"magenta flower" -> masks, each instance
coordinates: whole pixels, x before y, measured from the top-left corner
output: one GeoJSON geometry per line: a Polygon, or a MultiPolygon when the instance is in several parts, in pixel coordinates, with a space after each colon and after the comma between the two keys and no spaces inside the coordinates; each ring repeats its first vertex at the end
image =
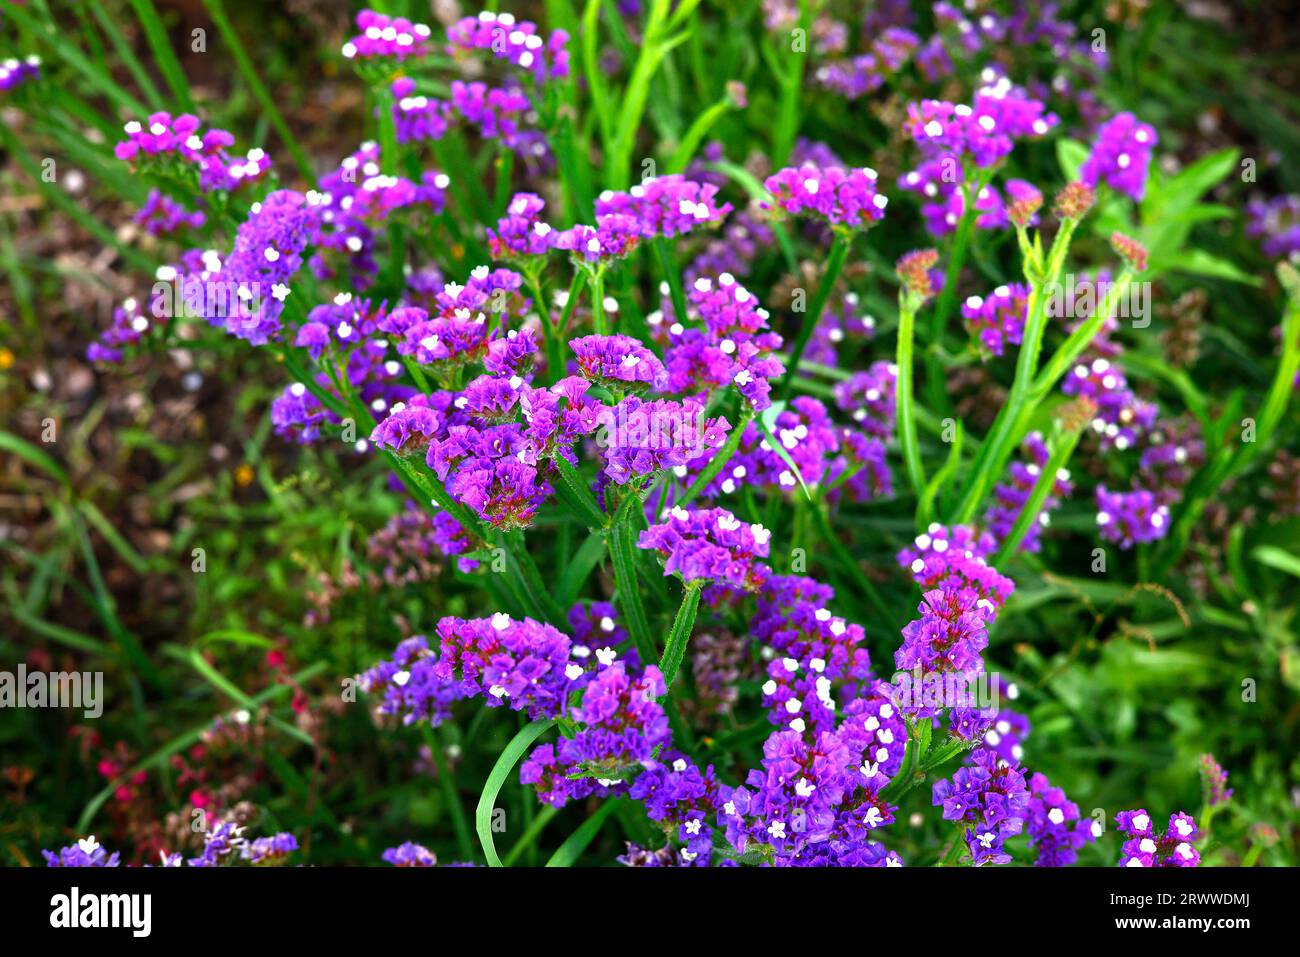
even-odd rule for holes
{"type": "Polygon", "coordinates": [[[761,560],[769,555],[771,533],[761,525],[751,525],[738,519],[730,512],[722,508],[691,510],[676,506],[666,512],[662,523],[652,525],[640,534],[637,547],[658,552],[665,561],[665,575],[678,574],[686,582],[699,581],[724,585],[737,589],[751,591],[757,589],[771,572],[761,560]]]}
{"type": "Polygon", "coordinates": [[[764,181],[766,188],[772,193],[774,205],[792,215],[809,214],[822,218],[831,224],[856,229],[866,228],[882,219],[889,199],[877,190],[877,173],[868,168],[846,170],[835,166],[822,168],[808,163],[798,168],[786,167],[764,181]]]}
{"type": "Polygon", "coordinates": [[[1091,152],[1080,169],[1080,176],[1083,182],[1094,187],[1104,184],[1139,201],[1143,198],[1151,156],[1158,139],[1153,127],[1140,121],[1130,112],[1117,115],[1101,127],[1093,144],[1091,152]]]}

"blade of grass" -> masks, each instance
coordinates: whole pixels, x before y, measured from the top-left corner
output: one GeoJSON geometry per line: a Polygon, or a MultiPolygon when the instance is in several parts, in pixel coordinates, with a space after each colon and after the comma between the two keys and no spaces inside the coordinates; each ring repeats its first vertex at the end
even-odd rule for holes
{"type": "MultiPolygon", "coordinates": [[[[107,783],[86,805],[77,821],[76,830],[80,833],[86,833],[97,812],[120,785],[142,771],[152,770],[166,763],[170,757],[197,742],[211,727],[211,721],[206,721],[175,737],[144,759],[107,783]]],[[[288,694],[293,690],[290,684],[276,684],[252,697],[250,702],[257,707],[288,694]]],[[[293,675],[293,685],[299,685],[306,682],[327,670],[328,666],[325,662],[317,662],[293,675]]]]}
{"type": "Polygon", "coordinates": [[[183,111],[189,113],[195,112],[195,107],[186,77],[176,56],[173,47],[152,0],[131,0],[131,4],[140,20],[156,62],[173,96],[183,111]]]}
{"type": "Polygon", "coordinates": [[[612,798],[606,800],[597,811],[584,821],[564,842],[546,863],[544,867],[568,867],[573,865],[594,839],[606,820],[616,809],[622,798],[612,798]]]}
{"type": "Polygon", "coordinates": [[[258,74],[227,14],[222,0],[203,0],[207,9],[236,62],[237,68],[291,155],[304,180],[311,185],[315,182],[315,173],[305,152],[293,134],[279,109],[258,74]]]}
{"type": "Polygon", "coordinates": [[[489,867],[503,867],[495,847],[492,828],[492,818],[496,799],[506,780],[511,774],[517,762],[538,738],[557,723],[556,718],[532,721],[523,727],[512,739],[499,756],[485,783],[476,809],[475,820],[476,831],[489,867]]]}

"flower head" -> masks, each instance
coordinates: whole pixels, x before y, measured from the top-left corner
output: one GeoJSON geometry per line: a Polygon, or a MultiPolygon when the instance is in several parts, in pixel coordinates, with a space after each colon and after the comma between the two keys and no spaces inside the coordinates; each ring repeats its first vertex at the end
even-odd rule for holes
{"type": "Polygon", "coordinates": [[[637,547],[658,552],[665,560],[665,574],[678,574],[687,582],[699,580],[723,585],[742,590],[755,590],[767,577],[769,569],[761,560],[769,555],[771,533],[761,525],[751,525],[738,519],[727,509],[686,509],[676,505],[666,512],[662,523],[652,525],[640,534],[637,547]]]}

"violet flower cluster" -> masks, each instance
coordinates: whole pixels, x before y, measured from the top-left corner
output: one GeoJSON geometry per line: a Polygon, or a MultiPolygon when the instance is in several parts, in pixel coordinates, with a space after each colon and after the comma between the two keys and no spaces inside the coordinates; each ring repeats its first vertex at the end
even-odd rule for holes
{"type": "Polygon", "coordinates": [[[154,168],[180,176],[193,175],[202,192],[229,191],[243,184],[259,180],[269,172],[272,161],[260,147],[254,147],[244,157],[235,158],[228,152],[235,139],[227,130],[211,129],[203,132],[199,118],[188,113],[173,117],[165,111],[152,114],[143,122],[133,120],[125,124],[126,139],[115,145],[114,152],[117,158],[137,165],[149,164],[154,168]]]}
{"type": "Polygon", "coordinates": [[[7,92],[36,79],[40,76],[41,58],[33,54],[20,59],[11,57],[0,61],[0,92],[7,92]]]}
{"type": "Polygon", "coordinates": [[[1271,258],[1295,260],[1300,257],[1300,194],[1292,194],[1263,199],[1253,199],[1246,207],[1246,234],[1260,241],[1262,251],[1271,258]]]}
{"type": "Polygon", "coordinates": [[[764,185],[772,195],[774,206],[791,215],[809,215],[817,217],[832,225],[856,230],[866,228],[883,219],[889,197],[877,190],[878,173],[869,168],[855,168],[847,170],[837,166],[821,167],[808,163],[798,168],[790,167],[781,170],[766,180],[764,185]]]}
{"type": "Polygon", "coordinates": [[[638,547],[656,552],[665,560],[665,575],[678,575],[685,581],[717,584],[744,591],[755,591],[767,577],[769,570],[762,560],[769,555],[771,532],[762,526],[743,522],[725,508],[691,509],[674,506],[663,515],[661,523],[653,524],[639,535],[638,547]]]}
{"type": "Polygon", "coordinates": [[[1030,793],[1019,765],[1001,761],[994,752],[981,748],[972,753],[972,763],[957,770],[951,778],[938,781],[933,785],[932,798],[934,806],[943,806],[943,819],[967,825],[962,837],[975,865],[1009,863],[1012,856],[1004,850],[1004,840],[1022,833],[1030,800],[1030,793]]]}
{"type": "Polygon", "coordinates": [[[1150,815],[1143,809],[1124,811],[1116,815],[1117,828],[1130,839],[1123,844],[1119,867],[1194,867],[1200,864],[1200,855],[1193,843],[1199,836],[1199,830],[1192,816],[1184,812],[1177,812],[1171,815],[1164,833],[1158,832],[1150,815]]]}

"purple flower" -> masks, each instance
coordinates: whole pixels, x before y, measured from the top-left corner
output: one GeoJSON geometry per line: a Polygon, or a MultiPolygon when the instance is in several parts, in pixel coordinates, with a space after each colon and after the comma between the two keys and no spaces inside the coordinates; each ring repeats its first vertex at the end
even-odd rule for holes
{"type": "Polygon", "coordinates": [[[767,558],[772,534],[761,525],[751,525],[738,519],[730,512],[723,508],[689,510],[676,506],[666,512],[662,523],[652,525],[640,534],[637,547],[658,552],[665,561],[665,575],[678,574],[687,582],[698,580],[729,586],[736,589],[755,591],[768,576],[770,570],[760,559],[767,558]]]}
{"type": "Polygon", "coordinates": [[[451,716],[451,703],[470,696],[476,691],[437,670],[438,655],[429,649],[427,640],[422,636],[414,636],[398,643],[391,660],[382,660],[357,677],[358,686],[367,693],[383,695],[377,713],[401,716],[403,725],[426,721],[436,727],[451,716]]]}
{"type": "Polygon", "coordinates": [[[476,17],[465,17],[448,28],[449,51],[454,55],[475,51],[487,51],[530,73],[539,81],[567,76],[569,72],[568,53],[566,47],[568,36],[564,30],[555,30],[546,39],[539,33],[536,24],[526,21],[519,21],[510,13],[495,13],[484,11],[476,17]]]}
{"type": "Polygon", "coordinates": [[[895,653],[895,665],[901,671],[910,671],[917,667],[926,675],[938,673],[953,673],[964,676],[973,676],[983,671],[982,651],[988,644],[987,627],[993,617],[993,609],[989,602],[972,589],[948,587],[926,591],[919,607],[920,618],[908,623],[902,630],[903,644],[895,653]]]}
{"type": "Polygon", "coordinates": [[[41,850],[48,867],[118,867],[120,855],[116,852],[109,854],[99,843],[93,834],[74,844],[63,848],[56,852],[41,850]]]}
{"type": "Polygon", "coordinates": [[[866,228],[883,218],[888,199],[884,194],[877,192],[877,173],[870,168],[856,168],[848,171],[837,166],[822,168],[809,163],[797,168],[786,167],[764,181],[766,188],[772,193],[775,206],[793,215],[808,213],[824,219],[832,225],[839,225],[854,229],[866,228]]]}
{"type": "Polygon", "coordinates": [[[1195,820],[1185,812],[1178,812],[1170,816],[1167,828],[1162,835],[1155,831],[1151,817],[1144,809],[1117,813],[1116,823],[1119,830],[1130,838],[1123,846],[1119,867],[1194,867],[1200,864],[1200,855],[1192,842],[1200,835],[1195,820]]]}
{"type": "Polygon", "coordinates": [[[1096,839],[1101,833],[1100,823],[1081,819],[1077,805],[1070,801],[1060,788],[1053,787],[1044,775],[1035,773],[1030,780],[1030,796],[1027,808],[1026,823],[1030,846],[1035,852],[1035,867],[1062,867],[1072,865],[1077,859],[1077,852],[1083,845],[1096,839]]]}
{"type": "MultiPolygon", "coordinates": [[[[835,615],[826,607],[835,595],[832,588],[808,578],[793,576],[771,576],[757,593],[757,611],[750,624],[750,634],[768,660],[767,679],[761,689],[770,721],[778,727],[800,731],[833,730],[837,721],[835,692],[841,690],[846,700],[853,698],[861,688],[870,685],[871,667],[863,628],[835,615]]],[[[886,761],[887,768],[897,768],[897,762],[886,761]]],[[[901,746],[895,756],[901,760],[901,746]]]]}
{"type": "Polygon", "coordinates": [[[385,448],[408,455],[424,451],[432,440],[444,429],[444,419],[438,412],[428,406],[423,396],[414,396],[410,403],[397,403],[392,406],[387,417],[377,424],[370,435],[370,441],[380,448],[385,448]]]}
{"type": "Polygon", "coordinates": [[[974,865],[1010,863],[1011,857],[1003,848],[1004,839],[1020,834],[1024,828],[1030,797],[1020,765],[1002,762],[994,752],[981,748],[972,753],[972,764],[958,769],[950,780],[938,780],[932,788],[932,804],[943,807],[943,819],[968,825],[964,837],[974,865]]]}
{"type": "Polygon", "coordinates": [[[468,619],[445,617],[438,622],[437,631],[441,644],[437,662],[433,666],[432,675],[438,679],[459,681],[458,692],[463,696],[483,696],[490,707],[508,705],[514,710],[527,709],[531,718],[556,717],[564,714],[570,693],[584,686],[588,675],[586,664],[571,658],[572,642],[554,627],[526,618],[518,622],[502,612],[488,618],[468,619]]]}
{"type": "Polygon", "coordinates": [[[264,865],[279,864],[291,853],[299,849],[298,842],[292,833],[282,832],[268,837],[257,838],[245,844],[241,850],[241,857],[254,865],[264,865]]]}
{"type": "Polygon", "coordinates": [[[0,62],[0,92],[6,92],[39,77],[41,61],[40,57],[33,54],[22,59],[8,58],[0,62]]]}
{"type": "Polygon", "coordinates": [[[1044,104],[1013,86],[1003,77],[981,88],[970,105],[930,99],[908,105],[907,129],[926,159],[952,158],[961,167],[968,161],[981,168],[988,168],[1005,158],[1012,150],[1015,139],[1045,136],[1058,121],[1055,115],[1045,112],[1044,104]]]}
{"type": "Polygon", "coordinates": [[[556,238],[555,247],[571,252],[575,261],[584,264],[603,264],[626,257],[635,249],[641,237],[641,227],[634,217],[623,214],[609,214],[597,218],[597,226],[577,225],[560,233],[556,238]]]}
{"type": "Polygon", "coordinates": [[[572,738],[563,738],[557,750],[562,761],[578,767],[604,784],[623,777],[650,759],[669,738],[668,720],[659,700],[666,692],[662,675],[656,666],[649,664],[641,674],[630,674],[624,662],[615,661],[600,669],[584,690],[580,704],[572,709],[571,717],[582,726],[572,738]]]}
{"type": "Polygon", "coordinates": [[[253,148],[242,158],[232,158],[227,151],[234,143],[233,135],[223,130],[212,129],[200,135],[200,120],[191,114],[182,114],[174,118],[168,112],[150,114],[145,122],[129,121],[124,127],[127,138],[115,145],[114,152],[118,159],[135,163],[147,163],[161,172],[193,175],[203,191],[231,191],[243,183],[258,180],[270,171],[271,161],[262,148],[253,148]]]}
{"type": "Polygon", "coordinates": [[[1020,345],[1027,314],[1029,290],[1027,286],[1018,283],[998,287],[986,297],[972,295],[963,303],[962,312],[972,333],[978,337],[982,349],[994,356],[1001,356],[1004,352],[1006,344],[1020,345]]]}
{"type": "Polygon", "coordinates": [[[677,391],[733,384],[757,412],[770,407],[770,380],[784,373],[784,365],[771,354],[782,345],[781,337],[767,328],[769,313],[759,305],[757,299],[728,273],[724,273],[715,280],[709,277],[697,277],[689,291],[689,300],[705,324],[705,329],[686,328],[680,321],[669,327],[669,346],[665,354],[670,390],[677,391]]]}
{"type": "Polygon", "coordinates": [[[1140,121],[1130,112],[1116,115],[1099,129],[1090,154],[1080,168],[1080,176],[1083,182],[1094,187],[1102,183],[1139,201],[1143,198],[1151,156],[1158,139],[1154,128],[1140,121]]]}
{"type": "MultiPolygon", "coordinates": [[[[550,225],[539,218],[545,204],[541,198],[531,193],[518,193],[511,200],[507,208],[507,216],[498,220],[497,229],[487,231],[489,247],[494,258],[501,259],[515,257],[543,255],[555,246],[558,234],[550,225]]],[[[545,308],[548,304],[538,303],[537,308],[545,308]]]]}
{"type": "Polygon", "coordinates": [[[306,248],[311,241],[318,218],[318,209],[308,198],[294,191],[280,190],[268,195],[264,201],[253,205],[250,216],[238,229],[233,249],[220,268],[217,281],[203,284],[200,311],[214,325],[223,326],[230,333],[255,345],[264,344],[279,332],[284,303],[291,291],[289,283],[301,266],[306,248]]]}
{"type": "Polygon", "coordinates": [[[678,173],[665,176],[648,178],[626,192],[605,191],[597,200],[595,210],[597,218],[613,214],[621,214],[633,218],[639,226],[641,235],[646,238],[679,236],[689,233],[699,225],[717,223],[733,209],[730,203],[720,205],[716,202],[717,186],[695,182],[678,173]]]}
{"type": "MultiPolygon", "coordinates": [[[[795,397],[771,422],[772,430],[781,448],[793,462],[810,488],[824,487],[832,484],[852,468],[863,467],[867,484],[848,484],[854,497],[870,498],[873,490],[879,491],[880,475],[874,471],[877,464],[883,464],[883,446],[873,440],[858,436],[850,430],[833,424],[824,405],[814,397],[795,397]]],[[[784,457],[771,445],[757,425],[751,422],[746,427],[740,446],[703,492],[704,496],[732,495],[745,486],[783,495],[797,494],[798,479],[784,457]]],[[[688,482],[711,461],[713,455],[704,455],[691,462],[680,477],[688,482]]]]}
{"type": "Polygon", "coordinates": [[[1261,241],[1261,247],[1265,255],[1274,258],[1294,258],[1300,255],[1300,193],[1274,197],[1270,199],[1255,199],[1248,203],[1246,209],[1246,234],[1261,241]]]}
{"type": "Polygon", "coordinates": [[[578,370],[583,377],[606,388],[642,390],[648,388],[659,392],[667,385],[667,373],[661,361],[637,339],[626,335],[591,335],[571,340],[569,344],[577,358],[578,370]]]}
{"type": "Polygon", "coordinates": [[[840,410],[847,413],[868,434],[882,439],[891,437],[894,432],[897,367],[892,363],[882,360],[872,363],[867,370],[853,373],[850,378],[837,384],[834,391],[836,403],[840,410]]]}
{"type": "Polygon", "coordinates": [[[146,231],[155,236],[169,235],[184,228],[201,229],[206,221],[206,215],[201,211],[191,212],[166,194],[157,189],[152,189],[145,203],[133,218],[133,222],[142,226],[146,231]]]}
{"type": "Polygon", "coordinates": [[[1094,431],[1098,433],[1103,449],[1115,448],[1120,451],[1132,448],[1154,425],[1159,411],[1155,405],[1141,399],[1129,388],[1124,373],[1116,364],[1105,358],[1097,358],[1088,363],[1079,363],[1062,383],[1061,388],[1066,395],[1086,396],[1097,404],[1097,412],[1092,423],[1094,431]]]}
{"type": "Polygon", "coordinates": [[[680,469],[709,450],[716,450],[725,444],[729,423],[722,417],[706,419],[704,415],[704,401],[696,399],[643,401],[635,396],[627,396],[616,407],[601,406],[595,419],[601,427],[597,441],[604,446],[605,462],[604,474],[619,485],[647,477],[661,469],[680,469]]]}
{"type": "Polygon", "coordinates": [[[988,532],[978,534],[967,526],[954,526],[951,530],[934,522],[928,529],[914,540],[913,545],[900,551],[897,557],[900,565],[910,570],[915,581],[926,589],[944,588],[951,590],[969,589],[991,609],[1001,607],[1014,589],[1014,583],[991,568],[985,560],[997,543],[988,532]]]}
{"type": "Polygon", "coordinates": [[[360,33],[344,43],[341,52],[344,58],[351,60],[365,60],[375,58],[390,58],[400,62],[409,57],[423,57],[428,51],[428,41],[431,34],[430,26],[422,23],[415,23],[403,17],[394,18],[382,13],[363,8],[356,16],[356,25],[360,33]]]}
{"type": "Polygon", "coordinates": [[[1102,538],[1117,544],[1123,549],[1131,548],[1135,543],[1147,543],[1164,538],[1169,529],[1169,508],[1160,503],[1152,492],[1140,488],[1125,492],[1112,492],[1104,485],[1099,485],[1096,490],[1097,515],[1096,520],[1102,538]]]}
{"type": "Polygon", "coordinates": [[[433,867],[437,865],[436,855],[421,845],[408,841],[395,848],[388,848],[382,853],[381,858],[385,862],[397,867],[433,867]]]}

